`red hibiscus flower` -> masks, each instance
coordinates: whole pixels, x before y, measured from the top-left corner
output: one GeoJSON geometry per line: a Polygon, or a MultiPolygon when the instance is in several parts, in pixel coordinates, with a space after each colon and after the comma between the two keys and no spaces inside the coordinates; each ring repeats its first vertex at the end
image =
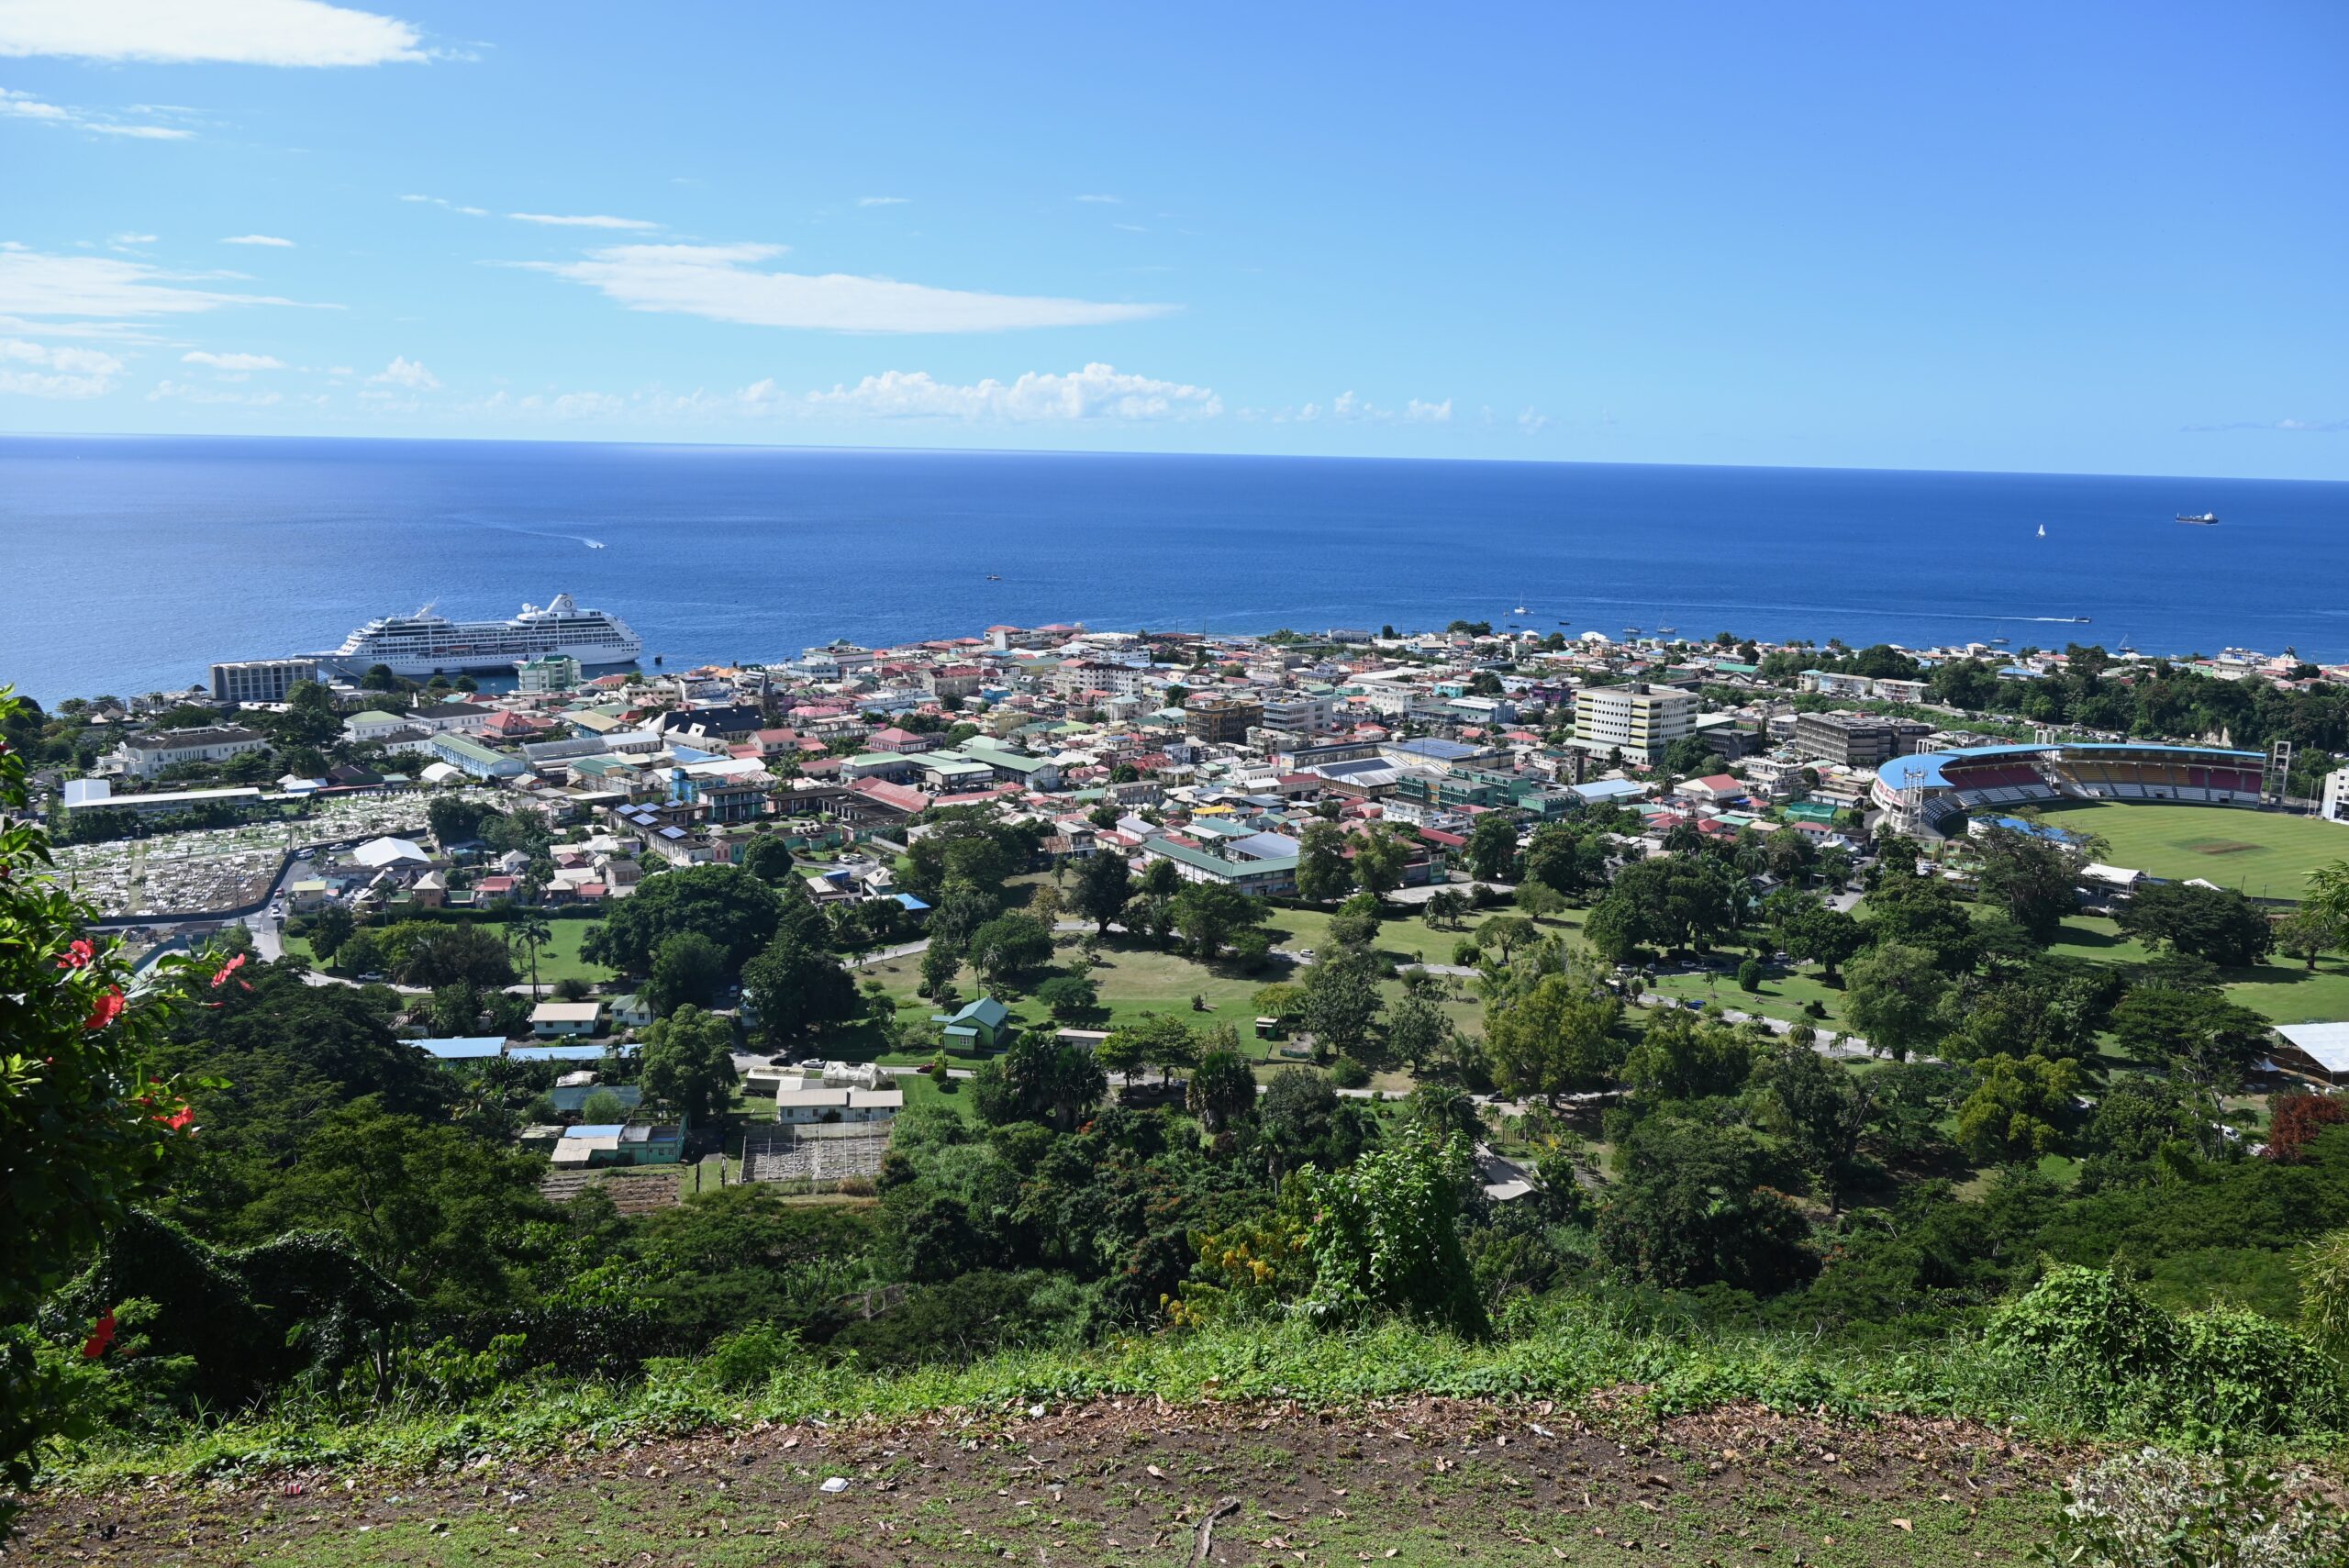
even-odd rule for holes
{"type": "Polygon", "coordinates": [[[194,1121],[195,1114],[192,1106],[184,1104],[174,1114],[166,1118],[160,1118],[167,1129],[175,1132],[185,1129],[194,1121]]]}
{"type": "Polygon", "coordinates": [[[94,1360],[102,1356],[109,1347],[116,1334],[116,1321],[113,1308],[108,1308],[96,1320],[93,1331],[84,1343],[82,1353],[84,1359],[94,1360]]]}
{"type": "Polygon", "coordinates": [[[97,999],[84,1025],[85,1029],[95,1030],[105,1029],[121,1015],[126,1006],[124,995],[119,987],[111,987],[97,999]]]}
{"type": "Polygon", "coordinates": [[[246,954],[239,953],[231,958],[216,972],[209,984],[211,988],[217,989],[225,984],[246,961],[246,954]]]}
{"type": "Polygon", "coordinates": [[[85,939],[74,940],[58,960],[56,967],[62,970],[77,970],[86,967],[92,961],[95,955],[95,950],[91,941],[85,939]]]}

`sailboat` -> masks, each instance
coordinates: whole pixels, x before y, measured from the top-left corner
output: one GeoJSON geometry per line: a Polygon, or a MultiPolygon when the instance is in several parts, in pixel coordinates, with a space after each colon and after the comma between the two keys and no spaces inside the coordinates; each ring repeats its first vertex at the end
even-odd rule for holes
{"type": "Polygon", "coordinates": [[[2046,530],[2043,524],[2040,524],[2037,529],[2037,537],[2043,539],[2046,537],[2046,530]]]}

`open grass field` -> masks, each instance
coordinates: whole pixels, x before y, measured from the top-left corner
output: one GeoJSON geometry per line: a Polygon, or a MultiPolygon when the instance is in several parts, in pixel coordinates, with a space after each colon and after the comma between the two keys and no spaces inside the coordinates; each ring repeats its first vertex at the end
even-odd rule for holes
{"type": "MultiPolygon", "coordinates": [[[[538,962],[540,983],[549,985],[570,977],[599,984],[615,978],[612,971],[603,966],[589,963],[580,957],[579,948],[588,933],[599,928],[600,922],[580,919],[555,919],[548,921],[554,940],[539,950],[538,962]]],[[[288,935],[282,940],[285,953],[316,964],[307,938],[288,935]]],[[[526,950],[517,950],[518,979],[529,979],[529,963],[526,950]]]]}
{"type": "Polygon", "coordinates": [[[2199,878],[2259,897],[2298,899],[2308,873],[2332,861],[2349,858],[2349,825],[2238,807],[2148,804],[2093,804],[2045,808],[2043,817],[2053,826],[2100,835],[2110,843],[2110,862],[2172,880],[2199,878]]]}

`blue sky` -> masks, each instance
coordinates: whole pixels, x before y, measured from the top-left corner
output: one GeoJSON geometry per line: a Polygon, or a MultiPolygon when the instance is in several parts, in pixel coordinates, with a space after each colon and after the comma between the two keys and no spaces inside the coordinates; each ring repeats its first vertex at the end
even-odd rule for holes
{"type": "Polygon", "coordinates": [[[2349,477],[2349,219],[2338,164],[2349,137],[2349,7],[2324,3],[2077,5],[892,6],[601,3],[332,6],[315,0],[0,0],[0,431],[216,432],[1149,450],[2349,477]]]}

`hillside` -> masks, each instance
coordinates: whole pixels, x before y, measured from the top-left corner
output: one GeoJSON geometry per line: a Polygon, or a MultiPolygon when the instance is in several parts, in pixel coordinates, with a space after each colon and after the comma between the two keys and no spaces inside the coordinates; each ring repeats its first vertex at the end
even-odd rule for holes
{"type": "Polygon", "coordinates": [[[804,1420],[505,1464],[484,1461],[426,1474],[254,1467],[211,1485],[138,1485],[44,1496],[28,1513],[17,1551],[26,1562],[139,1564],[467,1564],[573,1561],[720,1564],[1191,1563],[1231,1563],[1798,1562],[1837,1566],[2021,1562],[2045,1518],[2052,1459],[1976,1424],[1898,1418],[1864,1426],[1784,1416],[1742,1403],[1653,1422],[1620,1395],[1593,1399],[1580,1415],[1542,1401],[1510,1404],[1419,1396],[1319,1411],[1286,1400],[1186,1403],[1126,1397],[836,1427],[804,1420]]]}

